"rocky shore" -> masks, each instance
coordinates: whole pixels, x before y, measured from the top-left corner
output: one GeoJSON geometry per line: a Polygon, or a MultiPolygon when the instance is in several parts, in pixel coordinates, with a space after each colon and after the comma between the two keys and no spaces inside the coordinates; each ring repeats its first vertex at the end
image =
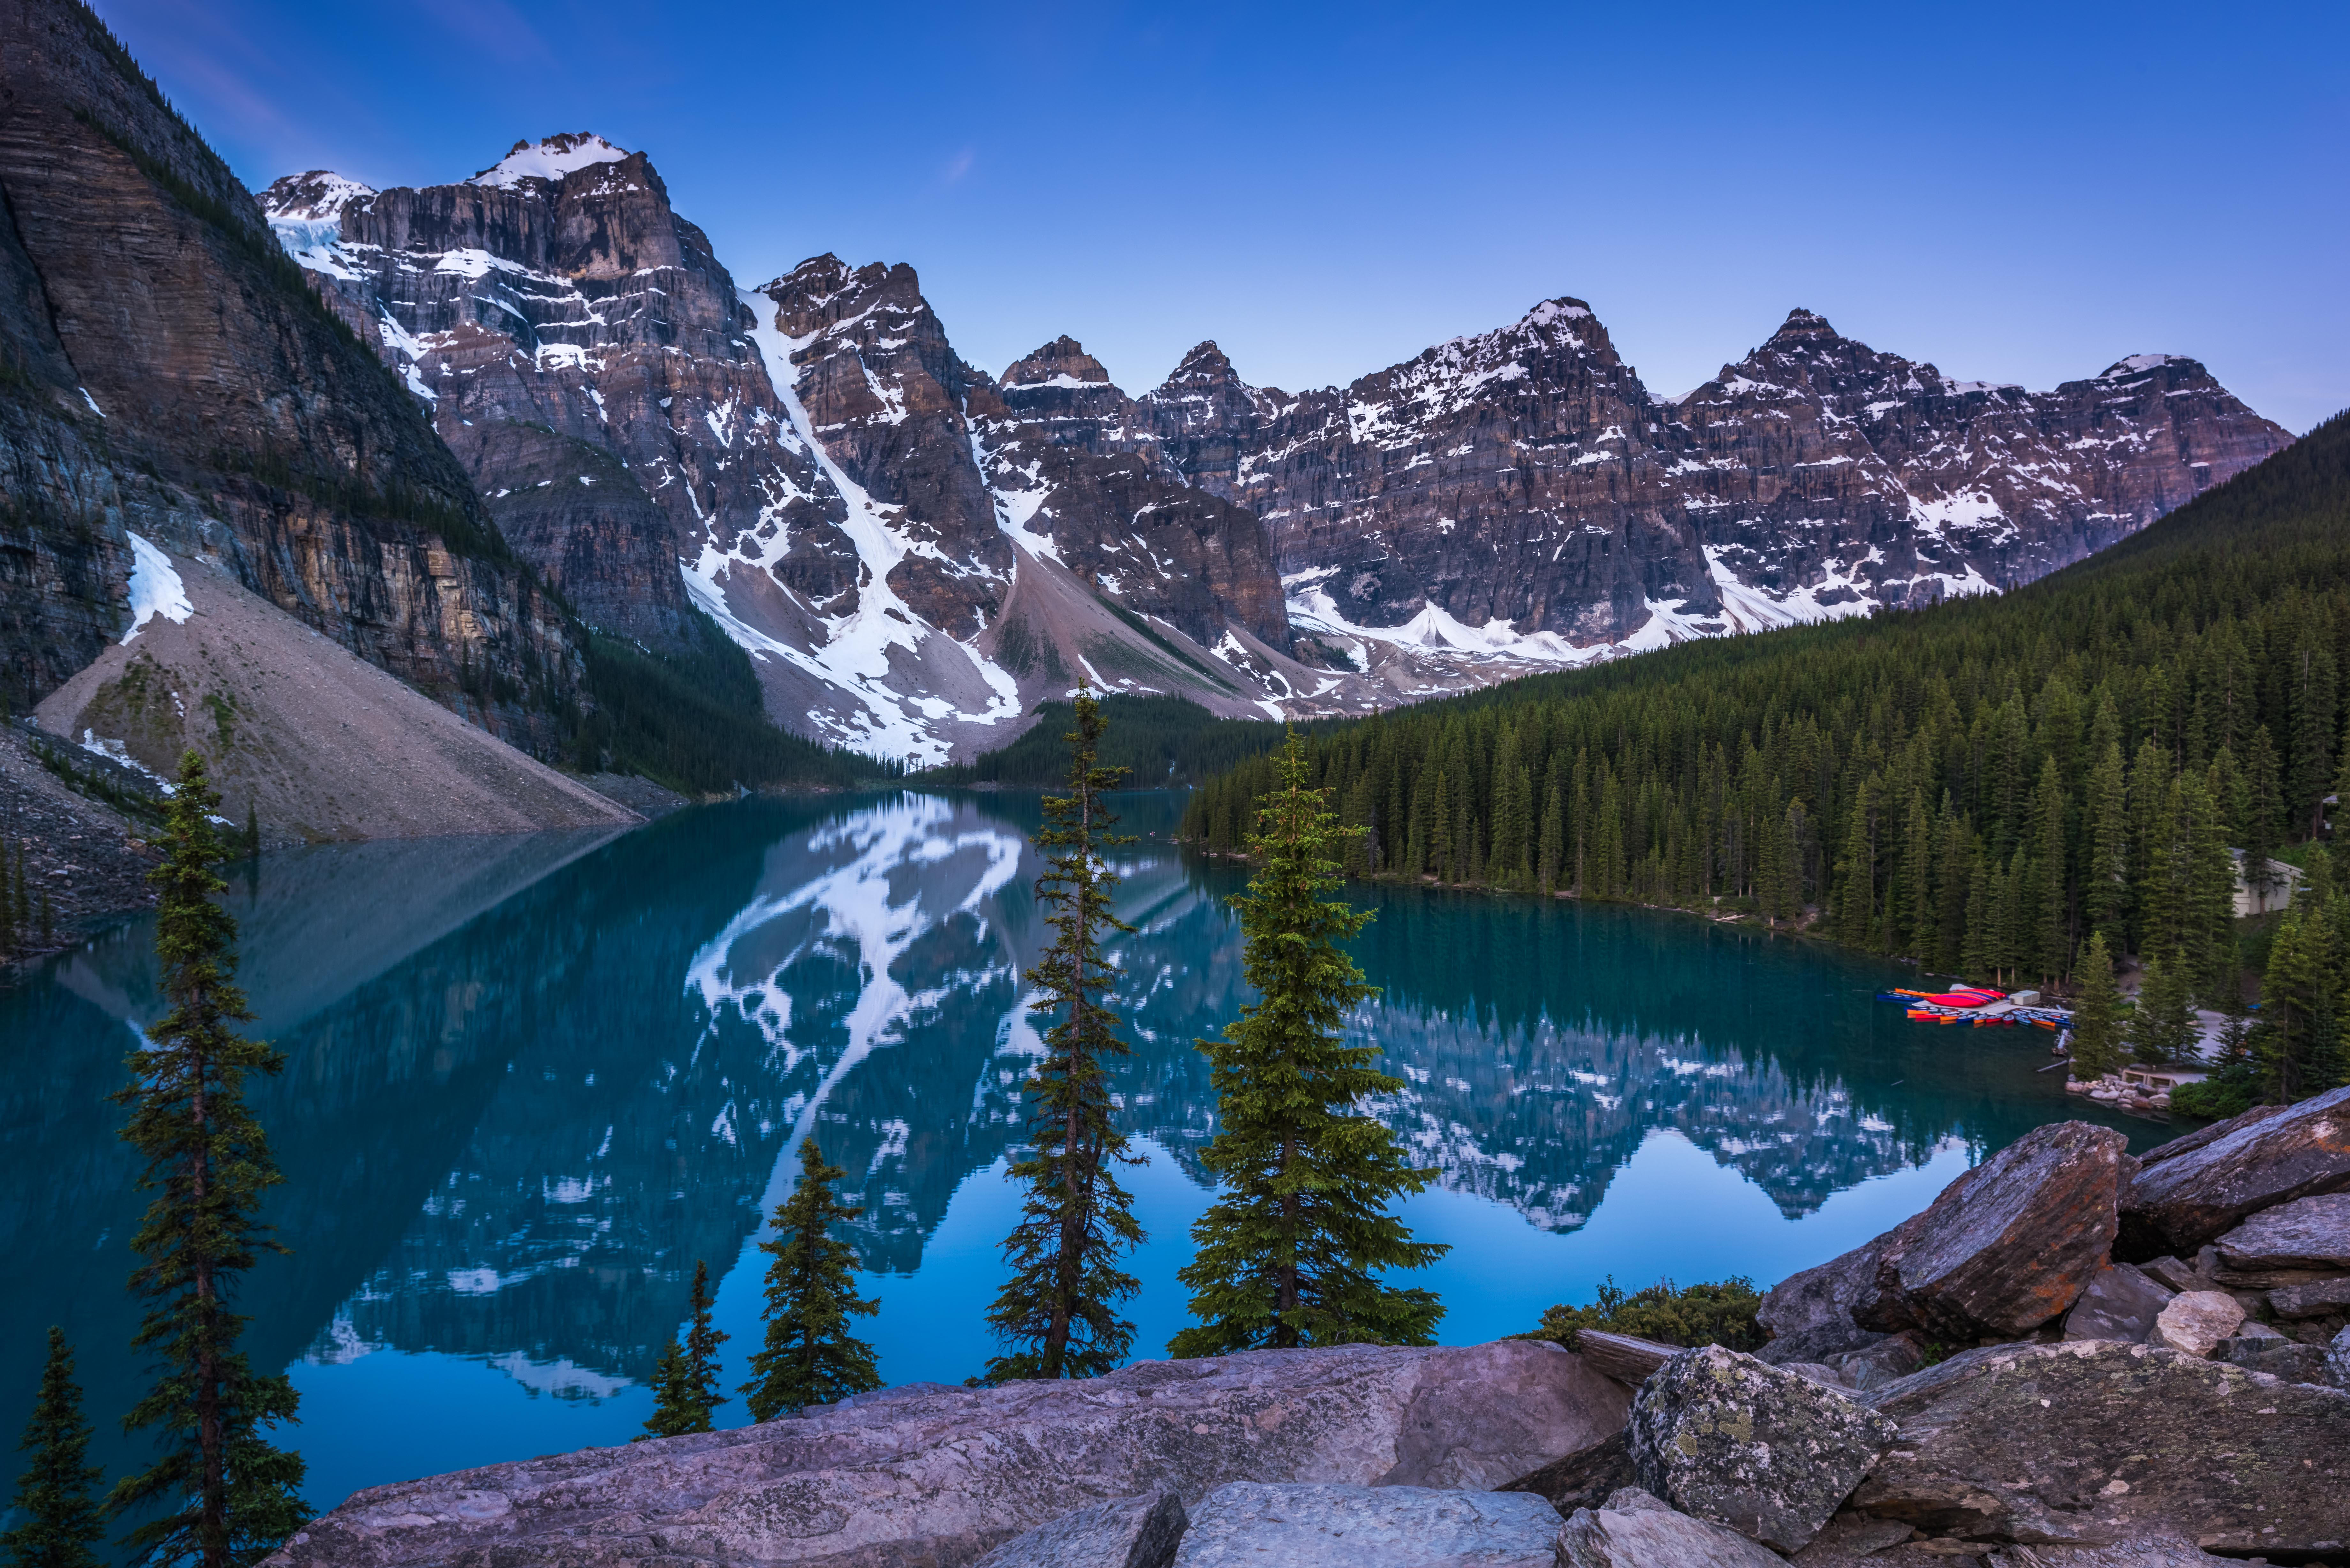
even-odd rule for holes
{"type": "Polygon", "coordinates": [[[1575,1350],[1533,1339],[1458,1348],[1347,1347],[1136,1364],[1101,1379],[974,1388],[907,1385],[763,1425],[501,1465],[361,1491],[294,1539],[270,1568],[679,1568],[783,1563],[827,1568],[1614,1568],[1921,1567],[2170,1568],[2223,1562],[2350,1563],[2350,1088],[2287,1108],[2262,1107],[2131,1158],[2113,1131],[2074,1122],[2039,1128],[1952,1182],[1929,1209],[1861,1248],[1779,1283],[1759,1314],[1773,1337],[1760,1354],[1663,1345],[1586,1330],[1575,1350]]]}

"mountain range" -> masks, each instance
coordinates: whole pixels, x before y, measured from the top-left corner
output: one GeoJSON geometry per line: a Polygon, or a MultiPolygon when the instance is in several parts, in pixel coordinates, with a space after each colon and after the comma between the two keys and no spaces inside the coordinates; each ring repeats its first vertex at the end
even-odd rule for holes
{"type": "Polygon", "coordinates": [[[1227,716],[1343,714],[1704,637],[1927,603],[2024,583],[2116,540],[2290,441],[2189,358],[2137,353],[2049,391],[1966,381],[1855,341],[1798,308],[1758,348],[1679,399],[1647,389],[1586,302],[1564,296],[1342,386],[1295,392],[1250,384],[1212,341],[1139,397],[1066,335],[993,375],[961,358],[911,266],[816,256],[754,287],[728,269],[645,155],[585,132],[522,142],[465,181],[384,190],[315,170],[247,193],[89,12],[73,0],[0,0],[17,47],[0,69],[0,680],[12,704],[48,697],[129,629],[136,537],[202,564],[536,757],[577,764],[594,639],[690,664],[719,631],[746,657],[767,719],[827,744],[921,764],[1004,744],[1082,677],[1108,691],[1176,693],[1227,716]]]}
{"type": "Polygon", "coordinates": [[[2288,441],[2189,358],[2137,354],[2049,392],[1966,381],[1842,337],[1812,311],[1795,309],[1763,345],[1678,400],[1649,393],[1583,300],[1546,299],[1508,327],[1446,343],[1346,386],[1295,393],[1249,385],[1212,341],[1193,348],[1162,386],[1135,398],[1066,335],[993,376],[961,358],[911,267],[816,257],[753,290],[739,287],[642,154],[578,133],[524,143],[462,184],[379,192],[323,170],[284,178],[261,194],[280,240],[424,400],[514,545],[588,614],[649,640],[671,635],[687,603],[709,612],[754,657],[773,719],[839,743],[926,761],[1003,742],[1035,702],[1087,675],[1105,689],[1180,692],[1220,712],[1336,713],[1700,637],[1921,603],[2023,583],[2125,535],[2288,441]]]}

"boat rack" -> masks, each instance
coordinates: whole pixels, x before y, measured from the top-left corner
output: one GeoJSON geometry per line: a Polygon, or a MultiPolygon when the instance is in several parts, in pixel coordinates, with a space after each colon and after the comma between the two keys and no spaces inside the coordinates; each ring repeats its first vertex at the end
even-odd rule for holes
{"type": "Polygon", "coordinates": [[[1908,990],[1877,992],[1877,1001],[1905,1005],[1908,1019],[1945,1026],[1961,1023],[1975,1027],[2004,1027],[2033,1026],[2061,1033],[2070,1030],[2074,1014],[2068,1010],[2039,1005],[2022,1005],[1998,996],[1976,1005],[1953,1005],[1930,1000],[1935,993],[1908,990]]]}

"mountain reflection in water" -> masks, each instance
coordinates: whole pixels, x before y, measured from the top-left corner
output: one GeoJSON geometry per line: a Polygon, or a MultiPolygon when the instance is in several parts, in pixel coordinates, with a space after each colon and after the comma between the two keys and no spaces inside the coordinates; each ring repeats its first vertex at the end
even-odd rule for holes
{"type": "MultiPolygon", "coordinates": [[[[328,1507],[359,1484],[630,1436],[650,1407],[642,1384],[679,1318],[696,1258],[721,1272],[730,1389],[755,1347],[761,1218],[786,1189],[807,1133],[846,1170],[886,1378],[957,1381],[976,1370],[1014,1201],[999,1168],[1018,1131],[1019,1086],[1040,1049],[1021,977],[1049,936],[1032,902],[1034,797],[905,793],[827,801],[753,801],[686,812],[627,836],[373,845],[275,857],[230,892],[260,1032],[288,1053],[286,1075],[252,1090],[286,1175],[270,1213],[291,1253],[256,1269],[243,1301],[256,1363],[296,1366],[315,1501],[328,1507]]],[[[1441,1177],[1407,1212],[1422,1235],[1457,1249],[1435,1273],[1451,1343],[1511,1333],[1613,1272],[1625,1285],[1751,1271],[1767,1283],[1913,1212],[1959,1168],[2042,1122],[2073,1115],[2036,1032],[1928,1031],[1869,999],[1901,970],[1830,948],[1646,911],[1360,887],[1347,895],[1378,910],[1357,951],[1381,994],[1351,1025],[1408,1085],[1378,1107],[1441,1177]]],[[[68,1324],[108,1463],[131,1459],[115,1422],[137,1386],[126,1242],[141,1204],[109,1093],[154,1002],[151,919],[134,920],[2,992],[0,1238],[16,1279],[0,1303],[0,1429],[16,1430],[31,1403],[42,1328],[68,1324]]],[[[1135,1053],[1118,1075],[1126,1121],[1154,1161],[1134,1179],[1148,1226],[1138,1353],[1155,1355],[1182,1312],[1171,1282],[1207,1192],[1198,1156],[1214,1124],[1200,1035],[1216,1033],[1245,1000],[1231,894],[1246,873],[1145,840],[1120,852],[1119,1007],[1135,1053]]],[[[1126,796],[1128,827],[1170,830],[1180,797],[1126,796]]],[[[2123,1121],[2141,1147],[2160,1129],[2123,1121]]]]}

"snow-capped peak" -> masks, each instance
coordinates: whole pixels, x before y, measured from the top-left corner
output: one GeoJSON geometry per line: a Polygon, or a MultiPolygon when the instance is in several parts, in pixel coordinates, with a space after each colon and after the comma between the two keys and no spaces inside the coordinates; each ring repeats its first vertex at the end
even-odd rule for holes
{"type": "Polygon", "coordinates": [[[473,176],[470,183],[512,190],[527,179],[556,181],[576,171],[598,164],[620,161],[632,154],[593,133],[562,133],[534,143],[519,140],[501,161],[473,176]]]}
{"type": "Polygon", "coordinates": [[[2122,359],[2101,373],[2097,379],[2116,379],[2158,369],[2174,361],[2178,357],[2166,354],[2155,353],[2131,356],[2122,359]]]}
{"type": "Polygon", "coordinates": [[[326,170],[316,170],[279,178],[259,194],[261,202],[268,219],[301,222],[330,221],[338,218],[344,205],[351,199],[376,196],[376,188],[326,170]]]}

